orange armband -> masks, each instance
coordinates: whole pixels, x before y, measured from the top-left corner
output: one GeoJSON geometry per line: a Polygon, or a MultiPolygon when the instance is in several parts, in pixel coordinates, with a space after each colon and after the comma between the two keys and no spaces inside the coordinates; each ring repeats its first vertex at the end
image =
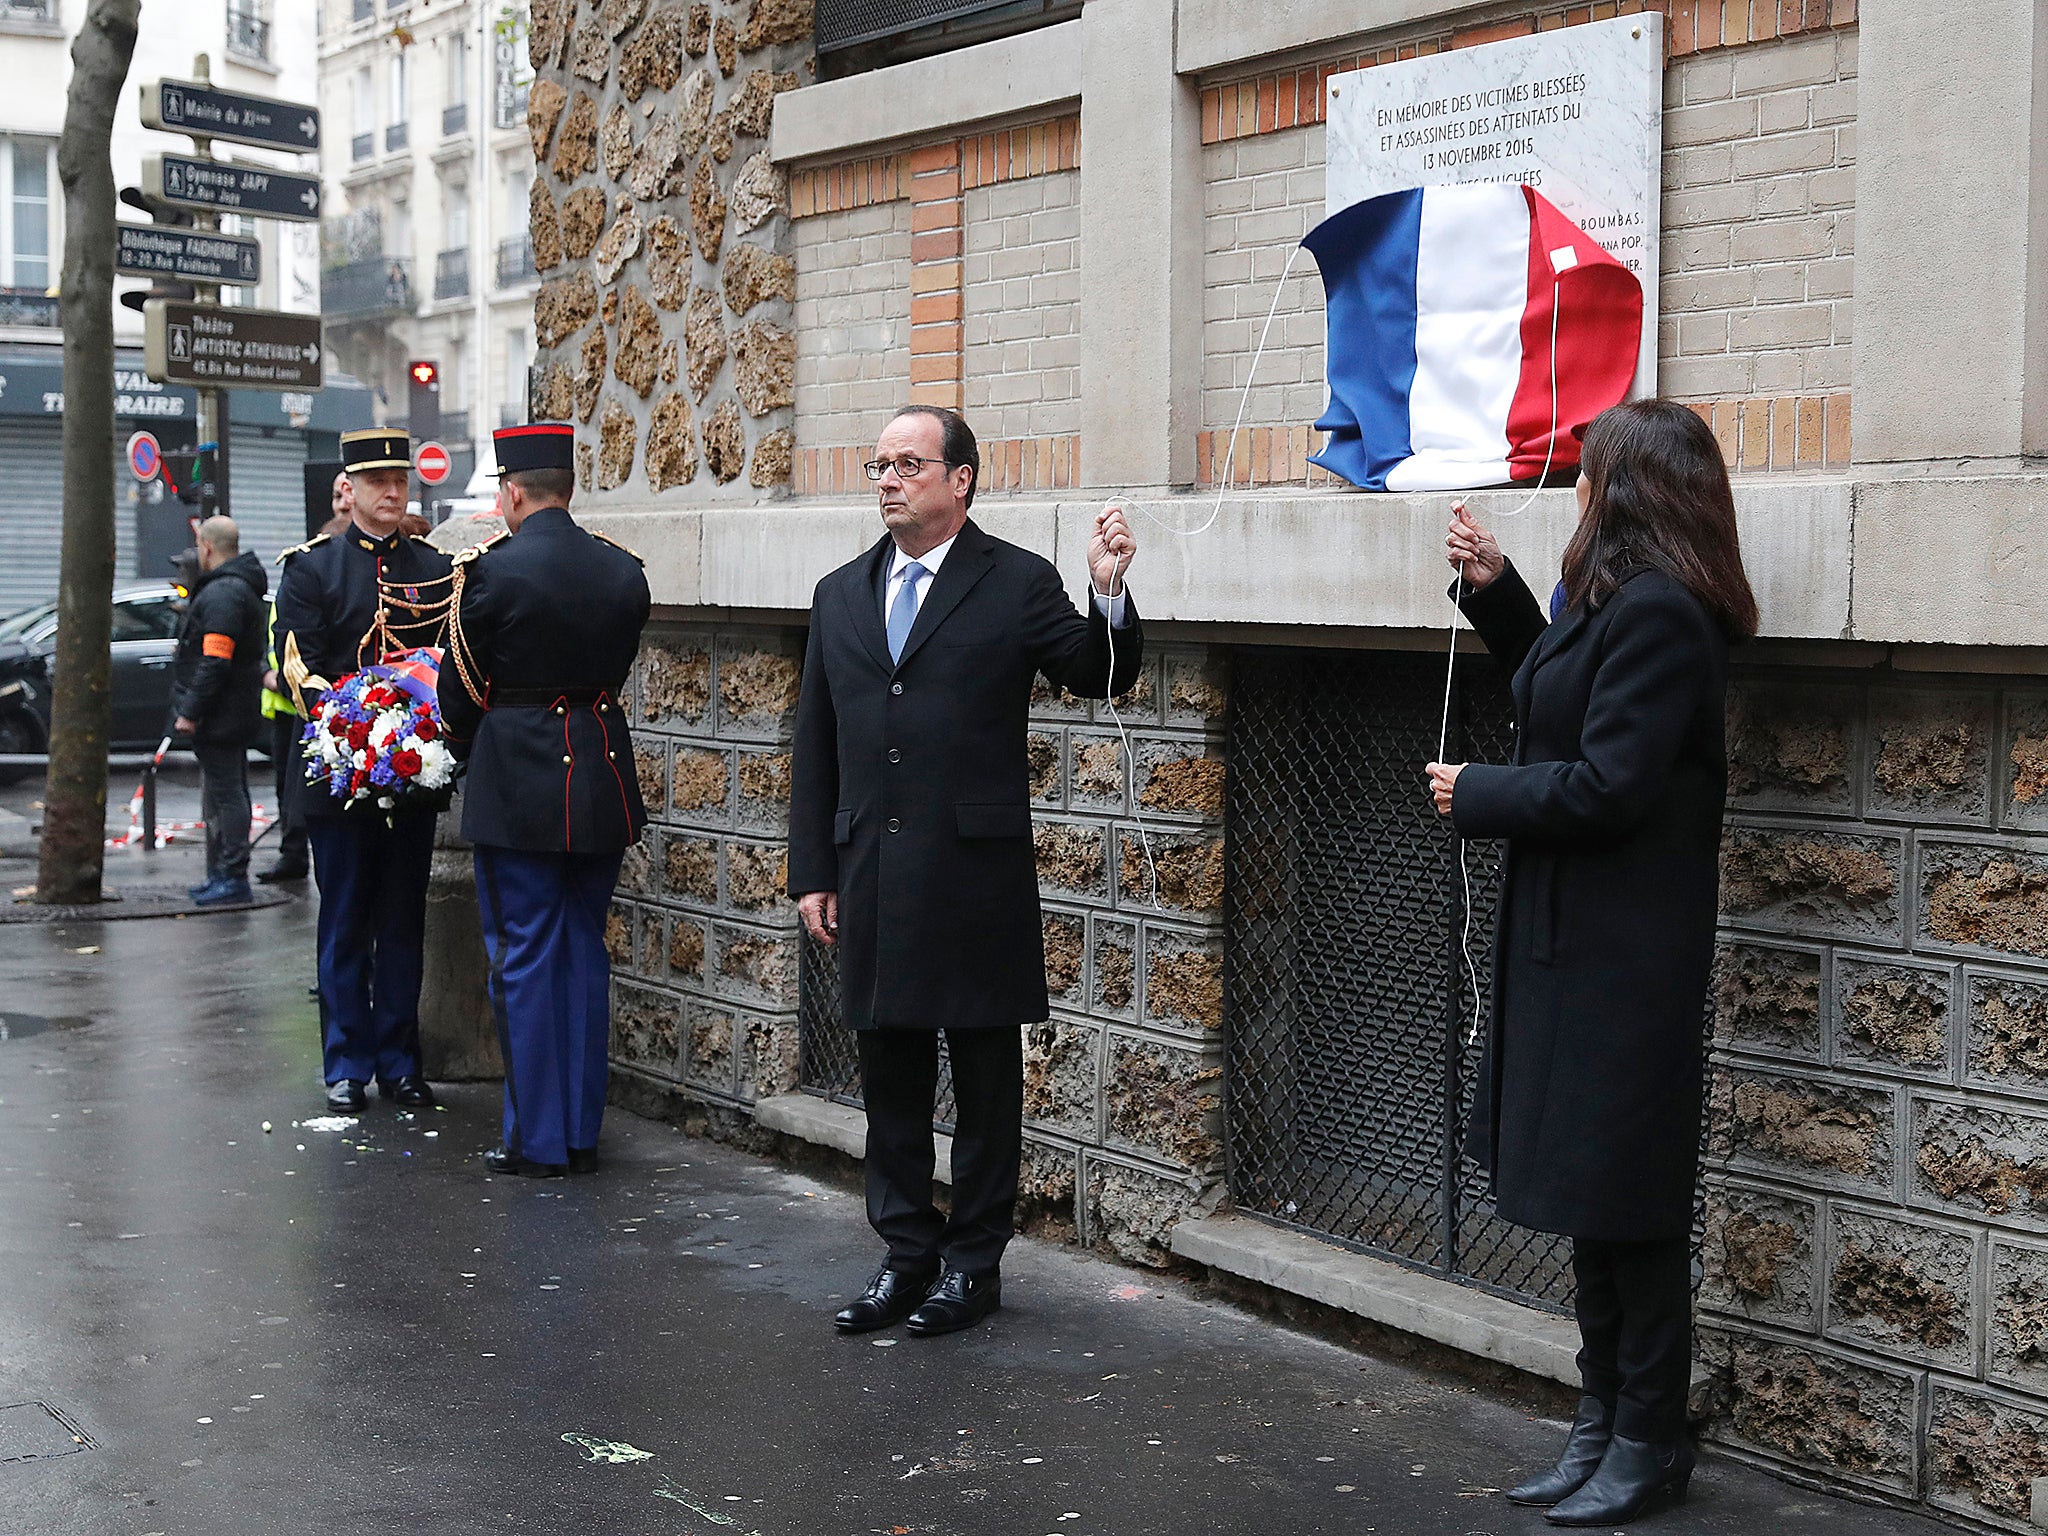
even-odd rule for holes
{"type": "Polygon", "coordinates": [[[235,653],[235,641],[233,636],[221,633],[208,633],[203,636],[202,649],[204,656],[231,660],[235,653]]]}

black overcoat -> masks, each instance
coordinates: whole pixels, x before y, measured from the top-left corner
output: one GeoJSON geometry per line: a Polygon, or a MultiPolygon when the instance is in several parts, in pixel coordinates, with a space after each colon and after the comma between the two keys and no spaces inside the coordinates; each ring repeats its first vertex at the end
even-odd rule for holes
{"type": "Polygon", "coordinates": [[[1049,1016],[1027,764],[1027,707],[1036,672],[1079,696],[1098,697],[1127,690],[1139,671],[1143,645],[1134,604],[1126,600],[1126,624],[1114,632],[1115,678],[1111,680],[1111,631],[1101,613],[1078,614],[1049,561],[985,533],[969,520],[934,576],[898,664],[889,662],[881,589],[894,543],[886,536],[864,555],[824,577],[815,590],[795,733],[789,857],[789,893],[838,892],[838,956],[846,1022],[852,1029],[1013,1027],[1049,1016]]]}
{"type": "Polygon", "coordinates": [[[461,830],[470,843],[538,852],[617,853],[637,840],[646,820],[626,716],[615,697],[632,666],[650,610],[650,590],[637,555],[578,526],[566,508],[544,508],[528,513],[516,535],[496,537],[457,556],[463,598],[449,646],[462,645],[462,661],[446,655],[438,679],[439,704],[452,747],[467,762],[461,830]],[[477,705],[462,680],[465,668],[486,701],[477,705]]]}
{"type": "Polygon", "coordinates": [[[1524,1227],[1610,1242],[1678,1238],[1690,1231],[1701,1115],[1702,1033],[1717,914],[1718,858],[1726,783],[1724,732],[1727,643],[1701,603],[1665,572],[1638,566],[1597,610],[1575,605],[1551,625],[1513,566],[1462,605],[1491,652],[1513,671],[1518,743],[1511,766],[1470,764],[1456,782],[1451,816],[1464,837],[1508,839],[1493,988],[1493,1019],[1468,1139],[1470,1155],[1492,1171],[1499,1214],[1524,1227]]]}
{"type": "Polygon", "coordinates": [[[194,741],[200,744],[245,748],[256,740],[263,727],[260,705],[265,643],[267,574],[253,554],[244,551],[197,579],[178,637],[172,698],[173,713],[195,721],[194,741]]]}

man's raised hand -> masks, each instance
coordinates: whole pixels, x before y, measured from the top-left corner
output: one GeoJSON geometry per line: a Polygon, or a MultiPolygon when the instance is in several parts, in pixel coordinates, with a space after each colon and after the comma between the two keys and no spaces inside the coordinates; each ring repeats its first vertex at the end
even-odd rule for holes
{"type": "Polygon", "coordinates": [[[1107,503],[1096,515],[1091,536],[1089,561],[1094,590],[1105,597],[1113,597],[1122,590],[1122,579],[1136,553],[1137,544],[1119,503],[1107,503]]]}

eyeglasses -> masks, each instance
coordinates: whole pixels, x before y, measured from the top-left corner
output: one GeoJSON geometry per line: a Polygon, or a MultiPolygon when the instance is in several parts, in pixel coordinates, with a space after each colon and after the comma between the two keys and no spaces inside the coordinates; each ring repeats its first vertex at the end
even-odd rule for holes
{"type": "Polygon", "coordinates": [[[878,481],[886,470],[894,469],[900,478],[907,481],[915,478],[930,464],[943,461],[927,459],[913,454],[903,454],[893,460],[879,459],[864,462],[862,469],[871,481],[878,481]]]}

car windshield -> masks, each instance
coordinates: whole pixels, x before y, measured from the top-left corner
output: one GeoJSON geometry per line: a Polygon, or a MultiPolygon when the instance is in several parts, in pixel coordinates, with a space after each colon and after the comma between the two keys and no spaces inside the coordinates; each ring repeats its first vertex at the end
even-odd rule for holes
{"type": "Polygon", "coordinates": [[[0,639],[13,639],[25,636],[40,626],[55,614],[57,604],[51,603],[21,611],[0,619],[0,639]]]}

